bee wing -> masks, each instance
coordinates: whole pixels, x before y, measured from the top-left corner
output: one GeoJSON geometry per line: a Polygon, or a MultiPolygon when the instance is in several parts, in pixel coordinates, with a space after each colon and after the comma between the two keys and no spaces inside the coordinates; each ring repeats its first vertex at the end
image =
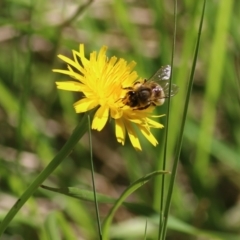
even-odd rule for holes
{"type": "MultiPolygon", "coordinates": [[[[162,80],[160,84],[163,89],[166,99],[167,98],[169,97],[169,88],[170,86],[169,81],[162,83],[162,80]]],[[[173,95],[177,94],[179,87],[177,85],[173,84],[171,84],[171,86],[170,97],[175,96],[173,95]]]]}
{"type": "Polygon", "coordinates": [[[148,80],[151,81],[157,81],[168,80],[170,79],[171,71],[171,66],[169,65],[165,65],[167,66],[163,66],[148,80]]]}
{"type": "MultiPolygon", "coordinates": [[[[147,81],[153,81],[158,83],[162,88],[164,92],[166,98],[169,97],[169,90],[170,84],[169,82],[171,74],[171,66],[169,65],[165,65],[167,66],[163,66],[147,81]]],[[[178,91],[178,86],[174,84],[171,84],[171,86],[170,97],[175,95],[178,91]]]]}

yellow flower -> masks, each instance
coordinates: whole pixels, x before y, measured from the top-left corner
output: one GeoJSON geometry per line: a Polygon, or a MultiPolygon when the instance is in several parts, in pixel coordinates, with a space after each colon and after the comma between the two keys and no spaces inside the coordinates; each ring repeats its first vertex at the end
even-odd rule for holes
{"type": "Polygon", "coordinates": [[[115,132],[117,141],[124,145],[127,132],[131,142],[135,149],[141,150],[141,147],[136,130],[137,128],[155,147],[158,143],[157,141],[151,132],[151,128],[162,128],[163,125],[150,119],[152,115],[153,107],[142,110],[134,110],[128,106],[123,104],[122,99],[126,94],[126,90],[122,87],[131,86],[138,78],[138,74],[132,69],[135,67],[136,63],[132,61],[128,64],[124,59],[118,59],[114,56],[108,59],[106,55],[107,47],[103,46],[98,53],[95,51],[91,53],[89,59],[86,58],[84,52],[84,45],[80,44],[79,52],[74,50],[73,51],[73,60],[62,55],[57,56],[68,64],[68,70],[55,69],[52,71],[61,73],[70,76],[74,81],[69,80],[62,82],[56,82],[58,89],[81,92],[85,96],[74,104],[75,111],[78,113],[86,112],[96,108],[96,111],[92,123],[92,128],[101,131],[109,118],[115,119],[115,132]]]}

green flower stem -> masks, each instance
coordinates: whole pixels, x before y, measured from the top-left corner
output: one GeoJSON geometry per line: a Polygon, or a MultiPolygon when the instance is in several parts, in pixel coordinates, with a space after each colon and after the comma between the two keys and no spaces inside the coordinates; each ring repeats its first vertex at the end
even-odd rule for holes
{"type": "Polygon", "coordinates": [[[30,185],[18,200],[9,211],[3,220],[0,225],[0,236],[1,236],[11,221],[15,216],[17,213],[26,202],[34,193],[37,189],[44,181],[59,165],[71,152],[74,147],[88,129],[88,124],[87,115],[85,114],[82,119],[81,121],[74,130],[72,134],[68,140],[63,147],[47,166],[36,178],[30,185]]]}

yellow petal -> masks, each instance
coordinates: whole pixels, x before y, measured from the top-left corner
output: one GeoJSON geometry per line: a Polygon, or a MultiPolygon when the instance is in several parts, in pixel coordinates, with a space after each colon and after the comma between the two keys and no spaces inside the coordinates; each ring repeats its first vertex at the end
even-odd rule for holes
{"type": "Polygon", "coordinates": [[[96,59],[100,62],[100,66],[103,66],[101,65],[105,64],[106,60],[106,56],[107,46],[102,46],[102,47],[99,52],[98,57],[98,59],[96,59]]]}
{"type": "Polygon", "coordinates": [[[80,65],[71,59],[63,55],[58,55],[58,57],[68,64],[76,68],[77,70],[79,66],[80,65]]]}
{"type": "Polygon", "coordinates": [[[153,119],[147,118],[147,121],[149,125],[149,127],[156,128],[162,128],[165,126],[163,125],[162,124],[152,120],[153,119]]]}
{"type": "Polygon", "coordinates": [[[117,57],[114,56],[110,58],[109,63],[107,67],[110,69],[108,70],[112,70],[113,68],[113,66],[117,61],[118,60],[117,57]]]}
{"type": "Polygon", "coordinates": [[[132,144],[135,149],[140,151],[142,150],[141,147],[139,140],[136,133],[133,128],[131,124],[132,123],[126,122],[125,124],[126,126],[129,138],[132,144]]]}
{"type": "Polygon", "coordinates": [[[122,109],[116,108],[111,108],[110,112],[111,114],[111,118],[116,119],[118,119],[122,117],[123,113],[122,109]]]}
{"type": "Polygon", "coordinates": [[[145,117],[144,119],[142,118],[129,118],[129,122],[130,121],[133,123],[140,125],[145,123],[145,117]]]}
{"type": "Polygon", "coordinates": [[[139,126],[141,132],[149,142],[152,142],[150,143],[155,146],[159,143],[158,142],[151,132],[146,128],[142,126],[139,126]]]}
{"type": "Polygon", "coordinates": [[[115,134],[118,142],[122,144],[123,146],[125,142],[126,132],[125,126],[122,120],[123,119],[116,119],[115,122],[115,134]]]}
{"type": "Polygon", "coordinates": [[[71,72],[68,70],[54,69],[51,71],[61,73],[67,75],[71,75],[71,72]]]}
{"type": "Polygon", "coordinates": [[[57,88],[60,89],[70,91],[81,91],[81,87],[85,86],[84,85],[78,82],[70,81],[65,81],[63,82],[56,82],[57,88]]]}
{"type": "Polygon", "coordinates": [[[69,67],[69,70],[54,69],[51,71],[61,73],[66,75],[70,75],[68,76],[75,78],[76,80],[83,81],[84,79],[85,78],[81,75],[75,72],[69,67]]]}
{"type": "Polygon", "coordinates": [[[84,44],[80,44],[79,47],[79,54],[80,58],[85,58],[84,48],[84,44]]]}
{"type": "Polygon", "coordinates": [[[78,80],[82,82],[84,82],[85,78],[84,76],[86,72],[85,69],[78,69],[81,74],[78,73],[73,70],[71,66],[68,65],[67,67],[69,71],[70,74],[69,75],[78,80]]]}
{"type": "Polygon", "coordinates": [[[133,70],[136,65],[136,62],[135,61],[131,61],[127,66],[127,67],[131,72],[132,68],[133,70]]]}
{"type": "Polygon", "coordinates": [[[71,52],[73,52],[73,56],[76,63],[80,66],[79,69],[82,73],[82,71],[84,68],[84,67],[88,65],[89,61],[89,60],[85,58],[84,47],[83,43],[82,45],[81,43],[79,46],[79,52],[78,52],[74,50],[71,52]],[[81,61],[81,66],[79,63],[77,57],[79,57],[81,61]]]}
{"type": "Polygon", "coordinates": [[[74,104],[75,111],[78,113],[85,112],[90,110],[94,108],[98,105],[98,103],[94,98],[94,100],[92,99],[84,98],[80,100],[75,103],[74,104]]]}
{"type": "Polygon", "coordinates": [[[90,61],[91,63],[96,64],[96,62],[97,52],[95,51],[91,53],[90,54],[90,61]]]}
{"type": "Polygon", "coordinates": [[[72,50],[73,56],[75,62],[78,67],[77,68],[80,72],[84,73],[85,71],[85,69],[83,68],[81,64],[82,64],[82,59],[79,54],[80,53],[74,50],[72,50]],[[80,59],[81,62],[79,64],[79,57],[80,59]]]}
{"type": "Polygon", "coordinates": [[[97,129],[95,130],[101,131],[106,124],[107,120],[108,120],[109,112],[109,108],[104,106],[101,106],[96,112],[93,119],[92,125],[92,129],[97,129]]]}

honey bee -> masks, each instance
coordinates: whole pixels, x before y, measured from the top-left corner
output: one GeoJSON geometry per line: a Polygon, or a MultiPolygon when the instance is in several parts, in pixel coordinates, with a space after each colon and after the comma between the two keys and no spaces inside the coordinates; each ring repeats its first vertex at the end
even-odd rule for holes
{"type": "Polygon", "coordinates": [[[164,103],[166,98],[173,96],[178,92],[178,88],[175,84],[171,84],[171,90],[169,96],[169,86],[170,86],[169,82],[171,71],[171,66],[167,65],[161,67],[150,79],[146,79],[142,82],[138,81],[133,84],[133,86],[123,88],[124,90],[128,90],[126,94],[122,99],[123,104],[130,106],[134,110],[141,110],[146,109],[151,106],[159,106],[164,103]]]}

